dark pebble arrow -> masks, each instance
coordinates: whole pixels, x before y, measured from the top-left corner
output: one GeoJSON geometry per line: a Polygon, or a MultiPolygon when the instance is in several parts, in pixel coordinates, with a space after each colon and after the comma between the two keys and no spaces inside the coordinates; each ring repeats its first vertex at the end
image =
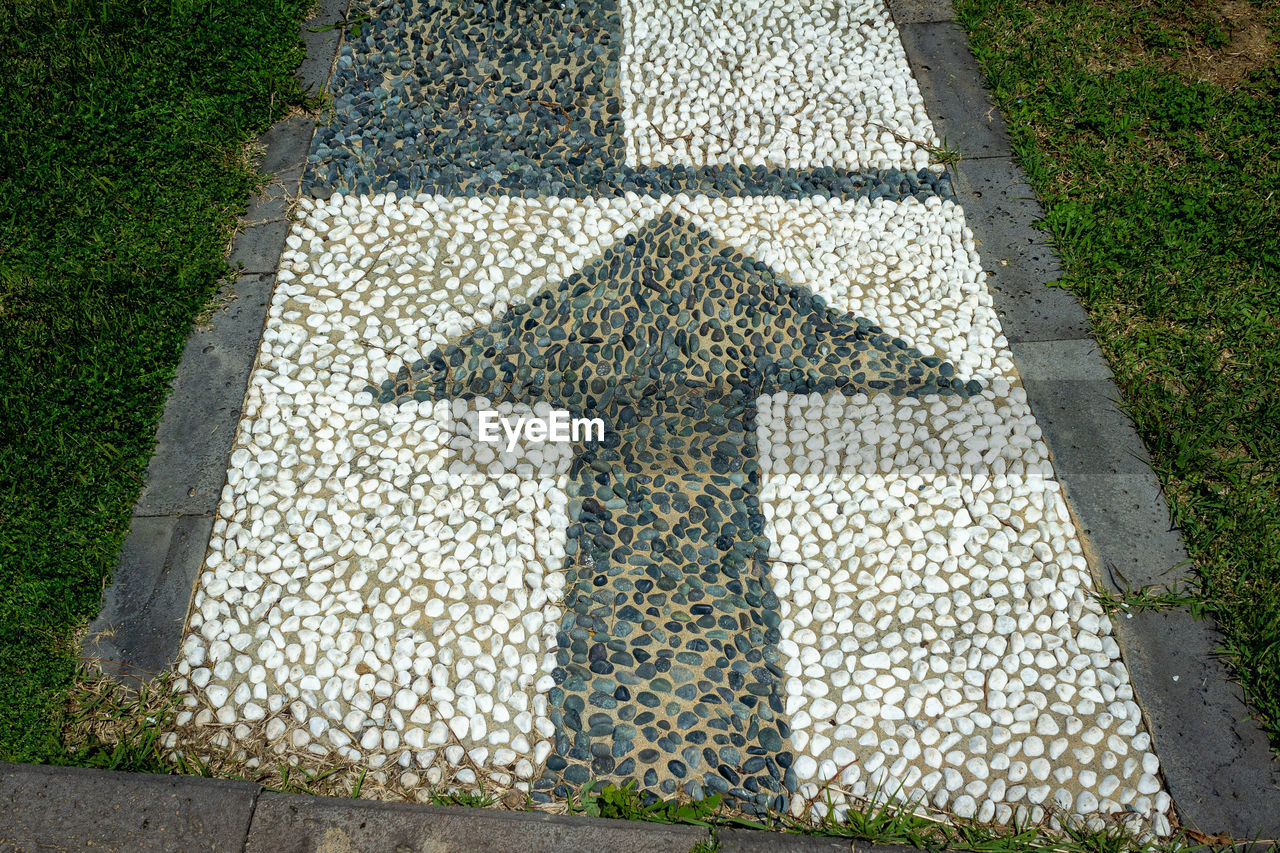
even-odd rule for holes
{"type": "Polygon", "coordinates": [[[796,784],[782,689],[778,601],[766,584],[769,543],[764,532],[755,428],[756,397],[781,390],[798,393],[973,394],[979,385],[957,379],[952,365],[922,354],[868,321],[828,309],[822,300],[670,213],[613,246],[581,271],[376,387],[367,388],[379,402],[473,398],[529,404],[545,401],[578,417],[600,417],[607,423],[605,441],[577,447],[570,473],[566,614],[558,636],[558,665],[550,697],[557,744],[534,791],[563,794],[593,778],[636,779],[644,791],[671,796],[679,787],[695,798],[721,791],[750,810],[786,809],[796,784]]]}

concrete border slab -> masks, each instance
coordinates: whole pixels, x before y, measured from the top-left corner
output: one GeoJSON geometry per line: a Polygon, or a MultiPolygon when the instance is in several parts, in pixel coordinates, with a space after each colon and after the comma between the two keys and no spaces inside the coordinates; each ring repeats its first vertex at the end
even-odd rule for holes
{"type": "MultiPolygon", "coordinates": [[[[593,853],[686,853],[712,837],[708,828],[524,812],[426,805],[274,793],[248,782],[0,763],[0,850],[22,853],[49,850],[101,850],[110,853],[242,853],[389,853],[393,851],[429,851],[433,853],[593,853]]],[[[910,848],[760,830],[720,829],[715,832],[722,853],[901,853],[910,848]]]]}
{"type": "Polygon", "coordinates": [[[232,853],[242,850],[260,788],[251,783],[42,766],[0,764],[0,850],[19,852],[93,850],[108,853],[232,853]]]}
{"type": "Polygon", "coordinates": [[[1076,475],[1065,485],[1069,499],[1089,541],[1098,554],[1106,556],[1101,575],[1117,592],[1153,585],[1172,586],[1186,580],[1188,557],[1177,529],[1170,523],[1170,511],[1156,476],[1149,471],[1133,475],[1103,475],[1088,473],[1076,475]],[[1105,508],[1104,512],[1095,512],[1094,508],[1105,508]]]}
{"type": "Polygon", "coordinates": [[[1165,780],[1183,824],[1211,835],[1225,832],[1236,838],[1280,838],[1280,767],[1271,759],[1267,736],[1251,715],[1239,685],[1229,681],[1225,663],[1214,652],[1222,638],[1211,620],[1195,621],[1184,611],[1145,611],[1126,618],[1117,615],[1113,620],[1140,705],[1144,708],[1165,780]]]}
{"type": "Polygon", "coordinates": [[[258,342],[263,332],[274,276],[242,275],[223,287],[217,300],[223,304],[204,326],[196,327],[188,339],[157,436],[157,448],[148,467],[146,483],[135,509],[136,516],[213,515],[226,474],[226,462],[238,424],[258,342]]]}
{"type": "Polygon", "coordinates": [[[927,22],[899,21],[895,18],[912,69],[924,98],[927,111],[944,146],[956,150],[964,160],[1004,155],[1008,150],[1008,138],[1003,116],[992,104],[986,94],[985,83],[969,51],[967,40],[959,25],[949,19],[939,19],[938,3],[927,0],[916,0],[906,9],[901,2],[890,8],[894,13],[901,9],[910,17],[934,18],[927,22]]]}
{"type": "Polygon", "coordinates": [[[212,515],[160,516],[135,516],[119,558],[115,580],[106,590],[101,611],[90,625],[83,649],[85,659],[99,665],[104,673],[131,685],[141,684],[166,669],[179,651],[182,631],[195,583],[212,530],[212,515]]]}
{"type": "Polygon", "coordinates": [[[606,851],[645,853],[685,853],[709,835],[703,828],[494,810],[438,807],[265,793],[260,798],[246,846],[246,853],[305,853],[325,849],[347,853],[369,853],[400,850],[481,853],[564,853],[606,851]]]}
{"type": "Polygon", "coordinates": [[[947,0],[894,0],[890,5],[901,33],[909,64],[920,85],[928,112],[940,137],[960,152],[960,161],[953,169],[953,186],[979,248],[1006,337],[1011,341],[1078,339],[1089,336],[1088,317],[1069,291],[1044,285],[1057,280],[1062,272],[1045,234],[1034,226],[1043,216],[1043,210],[1013,159],[1002,115],[992,104],[961,27],[941,12],[927,13],[917,10],[918,5],[931,9],[947,0]]]}
{"type": "Polygon", "coordinates": [[[954,12],[950,0],[888,0],[890,13],[896,25],[900,27],[907,24],[913,24],[952,21],[954,17],[954,12]]]}
{"type": "Polygon", "coordinates": [[[146,483],[135,507],[129,534],[119,554],[113,582],[105,591],[102,610],[89,626],[83,655],[128,682],[146,680],[167,668],[177,653],[192,592],[206,550],[249,377],[264,323],[274,276],[247,275],[227,284],[221,292],[223,304],[206,326],[196,328],[189,337],[157,435],[157,448],[149,463],[146,483]]]}
{"type": "Polygon", "coordinates": [[[315,95],[323,93],[332,69],[341,35],[340,22],[345,21],[349,0],[320,0],[314,14],[302,24],[301,33],[306,53],[295,75],[304,92],[315,95]]]}
{"type": "Polygon", "coordinates": [[[1058,476],[1068,482],[1081,475],[1140,475],[1150,472],[1149,457],[1128,416],[1119,408],[1117,391],[1096,345],[1091,341],[1014,343],[1011,348],[1037,421],[1049,442],[1058,476]]]}
{"type": "Polygon", "coordinates": [[[277,262],[289,230],[288,213],[291,202],[287,200],[259,198],[252,202],[244,219],[244,224],[236,239],[228,259],[229,265],[245,273],[272,274],[269,269],[273,255],[277,262]]]}
{"type": "Polygon", "coordinates": [[[1088,339],[1090,330],[1087,314],[1068,290],[1046,285],[1061,278],[1061,267],[1045,233],[1035,226],[1045,215],[1034,193],[1009,157],[962,161],[954,168],[954,187],[976,241],[1006,338],[1011,342],[1088,339]]]}
{"type": "Polygon", "coordinates": [[[282,120],[260,136],[258,141],[265,149],[259,168],[274,179],[250,203],[228,259],[228,265],[245,273],[274,275],[290,224],[290,213],[297,196],[315,122],[310,118],[296,114],[282,120]]]}

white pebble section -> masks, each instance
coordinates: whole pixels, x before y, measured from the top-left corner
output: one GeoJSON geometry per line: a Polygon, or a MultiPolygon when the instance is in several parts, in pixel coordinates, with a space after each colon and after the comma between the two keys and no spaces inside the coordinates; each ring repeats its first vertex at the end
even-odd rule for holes
{"type": "MultiPolygon", "coordinates": [[[[274,376],[260,367],[246,401],[245,417],[191,613],[180,673],[200,690],[208,717],[223,724],[277,718],[285,727],[265,732],[321,755],[331,752],[376,767],[427,751],[430,766],[439,747],[465,747],[471,763],[503,765],[525,779],[533,773],[528,757],[554,732],[546,711],[554,639],[561,613],[568,454],[562,446],[525,447],[512,454],[495,454],[492,445],[478,445],[458,417],[473,413],[477,402],[393,407],[344,406],[323,379],[290,394],[280,385],[293,381],[287,368],[274,376]]],[[[347,374],[336,371],[327,378],[345,385],[347,374]]],[[[312,362],[305,345],[298,362],[312,362]]]]}
{"type": "MultiPolygon", "coordinates": [[[[302,334],[351,344],[354,353],[381,347],[398,356],[416,358],[502,316],[509,306],[568,276],[661,210],[662,201],[639,196],[586,200],[556,199],[413,197],[383,194],[370,197],[334,196],[330,201],[301,200],[301,216],[288,239],[278,275],[284,289],[298,306],[302,334]]],[[[378,360],[373,354],[367,379],[384,380],[389,362],[378,360]]]]}
{"type": "Polygon", "coordinates": [[[477,400],[378,406],[363,390],[570,275],[664,211],[673,211],[823,297],[832,308],[868,318],[984,385],[970,401],[776,395],[760,399],[758,427],[764,510],[772,543],[795,766],[807,796],[828,780],[855,796],[890,789],[981,820],[1133,809],[1160,828],[1169,804],[1108,620],[1089,596],[1088,570],[1044,445],[1020,387],[961,208],[951,202],[752,198],[471,199],[388,195],[304,200],[287,244],[177,671],[186,699],[183,723],[220,726],[230,743],[334,756],[437,783],[491,778],[525,787],[551,751],[548,699],[563,592],[569,446],[526,444],[513,455],[474,440],[477,400]]]}
{"type": "Polygon", "coordinates": [[[759,399],[758,436],[763,480],[761,501],[772,546],[772,583],[780,602],[786,705],[801,785],[830,783],[856,797],[887,793],[986,821],[1039,820],[1048,810],[1083,817],[1131,809],[1148,818],[1168,811],[1169,799],[1157,777],[1158,764],[1108,619],[1090,593],[1092,580],[1044,443],[1021,388],[999,380],[968,402],[953,396],[895,400],[886,395],[775,395],[759,399]]]}
{"type": "Polygon", "coordinates": [[[392,355],[411,360],[501,316],[507,308],[580,269],[614,243],[668,209],[783,273],[791,283],[809,288],[834,308],[876,321],[888,333],[906,338],[923,353],[950,360],[964,379],[1014,378],[1015,373],[961,206],[937,199],[892,201],[756,198],[650,197],[633,194],[609,199],[460,199],[432,196],[398,198],[389,194],[371,197],[336,197],[332,202],[303,202],[305,216],[289,238],[279,276],[308,315],[300,334],[322,334],[335,343],[362,334],[369,347],[387,350],[388,362],[370,353],[371,378],[384,379],[392,355]],[[314,287],[339,280],[341,287],[314,287]]]}
{"type": "Polygon", "coordinates": [[[939,144],[887,7],[879,0],[696,0],[625,0],[622,5],[624,43],[619,71],[628,165],[753,165],[802,169],[829,166],[846,169],[893,168],[916,170],[932,165],[926,146],[939,144]]]}

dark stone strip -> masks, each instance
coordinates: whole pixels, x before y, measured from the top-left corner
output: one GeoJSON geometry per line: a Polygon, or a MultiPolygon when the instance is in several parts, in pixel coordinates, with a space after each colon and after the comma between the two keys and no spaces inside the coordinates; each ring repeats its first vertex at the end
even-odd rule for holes
{"type": "Polygon", "coordinates": [[[518,5],[495,0],[464,4],[382,0],[370,5],[359,32],[342,47],[333,78],[334,118],[316,132],[302,189],[313,196],[407,192],[460,196],[493,195],[583,197],[615,196],[629,192],[651,195],[687,193],[714,196],[820,196],[847,198],[952,197],[949,175],[930,171],[813,169],[799,170],[741,166],[631,168],[626,166],[621,103],[617,88],[622,23],[614,0],[536,0],[518,5]]]}
{"type": "Polygon", "coordinates": [[[407,193],[452,196],[595,198],[621,196],[629,192],[650,196],[686,194],[713,197],[753,197],[770,196],[790,199],[814,196],[842,199],[870,198],[898,201],[911,197],[923,201],[932,196],[954,202],[951,174],[924,169],[914,173],[894,169],[851,172],[827,167],[811,170],[773,170],[743,165],[688,169],[682,166],[633,169],[624,166],[586,167],[569,174],[533,168],[496,179],[480,174],[417,166],[411,167],[407,176],[352,180],[309,172],[305,192],[321,200],[339,192],[347,194],[407,193]]]}
{"type": "Polygon", "coordinates": [[[620,411],[604,443],[581,450],[571,469],[571,539],[575,546],[568,560],[567,612],[559,634],[551,716],[557,727],[556,752],[536,788],[561,794],[592,777],[638,781],[643,790],[671,797],[679,786],[696,799],[719,790],[750,806],[784,808],[796,778],[784,776],[791,763],[781,687],[778,604],[763,575],[769,552],[758,501],[754,399],[737,388],[724,393],[688,391],[644,397],[620,411]]]}
{"type": "Polygon", "coordinates": [[[382,0],[370,4],[361,33],[341,49],[332,84],[336,120],[316,133],[305,188],[319,196],[329,191],[364,193],[398,189],[473,196],[507,176],[523,177],[534,187],[550,175],[572,175],[579,167],[622,162],[624,149],[616,82],[622,23],[614,0],[532,0],[522,3],[489,0],[435,3],[412,0],[382,0]]]}

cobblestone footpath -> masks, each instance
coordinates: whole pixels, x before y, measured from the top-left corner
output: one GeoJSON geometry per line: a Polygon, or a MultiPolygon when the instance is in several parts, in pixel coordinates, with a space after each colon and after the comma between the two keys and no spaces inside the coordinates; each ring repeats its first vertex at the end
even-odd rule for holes
{"type": "Polygon", "coordinates": [[[1061,487],[1029,406],[919,90],[885,6],[857,0],[423,2],[400,0],[357,7],[332,80],[333,116],[316,133],[176,672],[184,701],[177,737],[211,725],[250,762],[299,753],[357,761],[404,788],[458,784],[518,788],[545,804],[594,779],[634,783],[658,796],[721,794],[749,812],[845,809],[850,799],[894,797],[985,820],[1103,820],[1120,813],[1138,830],[1169,833],[1170,798],[1061,487]],[[548,418],[554,409],[603,426],[568,440],[481,441],[485,416],[548,418]]]}

